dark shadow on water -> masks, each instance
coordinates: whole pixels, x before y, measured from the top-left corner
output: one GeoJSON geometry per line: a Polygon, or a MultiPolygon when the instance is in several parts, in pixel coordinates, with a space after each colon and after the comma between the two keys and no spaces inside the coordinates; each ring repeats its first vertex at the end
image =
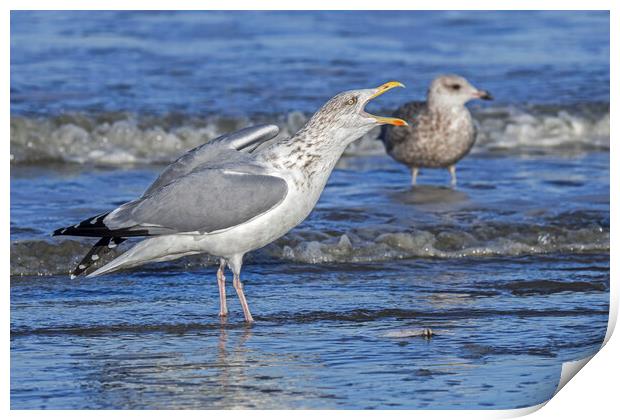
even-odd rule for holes
{"type": "Polygon", "coordinates": [[[181,336],[187,334],[220,330],[220,340],[225,341],[227,331],[243,331],[248,337],[252,329],[280,325],[287,325],[332,322],[354,322],[358,323],[392,319],[397,320],[413,320],[424,321],[425,325],[434,322],[449,320],[467,320],[477,318],[485,318],[502,316],[507,317],[533,318],[548,317],[569,317],[583,315],[604,315],[608,311],[582,308],[566,310],[558,309],[539,310],[533,309],[506,310],[500,309],[479,309],[463,308],[440,311],[421,311],[397,308],[389,309],[385,308],[372,310],[366,309],[355,309],[348,311],[331,312],[327,311],[308,311],[295,313],[285,312],[276,313],[269,316],[255,316],[256,323],[249,325],[242,321],[237,321],[223,324],[219,319],[209,323],[139,324],[111,324],[99,326],[79,325],[44,328],[28,328],[12,329],[11,334],[12,339],[23,336],[93,336],[133,334],[167,334],[181,336]]]}
{"type": "Polygon", "coordinates": [[[392,198],[396,201],[406,204],[420,206],[445,207],[449,208],[457,205],[461,205],[470,202],[470,198],[467,193],[458,189],[447,186],[425,185],[417,185],[405,190],[398,191],[392,194],[392,198]]]}

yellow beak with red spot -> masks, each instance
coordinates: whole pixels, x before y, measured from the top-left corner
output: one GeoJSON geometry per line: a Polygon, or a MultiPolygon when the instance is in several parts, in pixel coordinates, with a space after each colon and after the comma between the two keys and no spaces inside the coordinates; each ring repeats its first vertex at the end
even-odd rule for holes
{"type": "MultiPolygon", "coordinates": [[[[395,81],[390,81],[380,86],[375,89],[375,93],[368,98],[367,102],[381,95],[394,88],[399,87],[405,87],[405,85],[399,82],[395,81]]],[[[407,122],[401,119],[397,118],[376,116],[371,114],[367,115],[375,119],[378,123],[383,124],[388,124],[396,126],[406,126],[409,124],[407,122]]]]}

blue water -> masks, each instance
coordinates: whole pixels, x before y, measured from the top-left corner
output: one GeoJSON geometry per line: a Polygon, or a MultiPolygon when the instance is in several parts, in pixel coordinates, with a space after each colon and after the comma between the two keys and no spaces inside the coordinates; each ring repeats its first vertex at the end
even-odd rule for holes
{"type": "Polygon", "coordinates": [[[599,12],[11,12],[11,408],[105,408],[514,408],[537,404],[552,397],[563,362],[594,354],[605,336],[609,303],[609,13],[599,12]],[[276,122],[285,133],[293,133],[314,110],[339,91],[400,79],[409,88],[388,93],[370,107],[388,111],[404,101],[423,98],[429,80],[441,72],[462,73],[476,85],[493,92],[496,102],[470,105],[481,130],[476,148],[458,164],[459,186],[452,190],[447,171],[423,170],[417,187],[411,189],[407,170],[387,157],[372,134],[349,149],[335,170],[316,209],[304,223],[274,243],[247,256],[242,279],[257,323],[247,327],[231,287],[228,322],[219,322],[214,258],[198,256],[91,279],[66,275],[91,245],[91,240],[51,239],[51,231],[110,209],[138,196],[169,160],[220,133],[257,122],[276,122]],[[430,339],[419,335],[426,327],[435,333],[430,339]]]}
{"type": "Polygon", "coordinates": [[[87,11],[83,12],[12,12],[11,17],[11,109],[14,114],[45,114],[49,113],[128,110],[143,113],[175,113],[241,115],[259,113],[283,113],[292,110],[312,111],[337,92],[354,88],[376,86],[388,80],[402,80],[410,89],[380,99],[385,106],[394,106],[409,98],[422,96],[430,80],[439,73],[452,72],[461,74],[494,93],[499,102],[526,102],[559,104],[584,101],[609,101],[609,13],[602,12],[212,12],[144,13],[87,11]]]}

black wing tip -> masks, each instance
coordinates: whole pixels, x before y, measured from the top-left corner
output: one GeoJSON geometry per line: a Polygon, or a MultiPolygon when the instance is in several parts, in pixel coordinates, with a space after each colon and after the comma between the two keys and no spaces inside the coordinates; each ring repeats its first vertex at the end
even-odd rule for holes
{"type": "Polygon", "coordinates": [[[147,229],[124,228],[118,229],[110,229],[103,221],[109,213],[105,213],[87,219],[75,225],[57,229],[53,232],[52,236],[68,236],[91,237],[107,238],[118,237],[130,237],[151,236],[152,232],[147,229]]]}
{"type": "Polygon", "coordinates": [[[87,219],[75,225],[57,229],[53,232],[52,236],[66,236],[64,235],[73,236],[113,236],[111,235],[107,235],[110,231],[108,227],[103,223],[103,219],[110,213],[104,213],[87,219]]]}
{"type": "Polygon", "coordinates": [[[125,241],[127,239],[120,237],[103,237],[94,245],[79,263],[70,273],[70,278],[74,279],[87,271],[95,263],[102,257],[109,252],[125,241]]]}

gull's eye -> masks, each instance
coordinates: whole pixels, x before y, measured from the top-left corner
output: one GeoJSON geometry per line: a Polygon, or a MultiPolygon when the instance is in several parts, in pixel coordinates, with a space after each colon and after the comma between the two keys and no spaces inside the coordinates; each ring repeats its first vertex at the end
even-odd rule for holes
{"type": "Polygon", "coordinates": [[[450,85],[450,87],[451,89],[456,91],[460,90],[461,86],[462,85],[457,84],[454,84],[450,85]]]}
{"type": "Polygon", "coordinates": [[[353,105],[357,102],[357,98],[355,97],[350,98],[347,102],[347,105],[353,105]]]}

